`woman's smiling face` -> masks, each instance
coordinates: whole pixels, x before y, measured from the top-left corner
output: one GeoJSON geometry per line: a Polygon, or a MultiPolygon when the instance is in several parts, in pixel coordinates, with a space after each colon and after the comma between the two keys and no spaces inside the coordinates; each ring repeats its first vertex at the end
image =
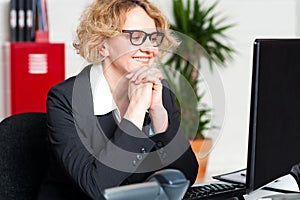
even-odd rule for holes
{"type": "MultiPolygon", "coordinates": [[[[156,57],[158,53],[158,47],[153,47],[153,45],[150,41],[148,35],[144,43],[138,46],[131,44],[130,39],[130,33],[123,33],[115,37],[111,38],[107,41],[107,45],[108,55],[105,59],[109,59],[109,64],[110,62],[112,67],[119,73],[124,74],[142,66],[149,65],[153,64],[156,57]]],[[[126,20],[122,30],[140,30],[150,34],[157,31],[156,29],[155,22],[145,11],[142,7],[137,6],[129,11],[126,16],[126,20]]]]}

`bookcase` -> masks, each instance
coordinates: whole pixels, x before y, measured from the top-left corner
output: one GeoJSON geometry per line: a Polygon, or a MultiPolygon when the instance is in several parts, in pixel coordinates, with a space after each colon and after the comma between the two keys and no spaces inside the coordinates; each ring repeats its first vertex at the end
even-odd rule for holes
{"type": "Polygon", "coordinates": [[[46,100],[49,89],[57,83],[65,79],[65,52],[63,43],[48,43],[26,42],[13,42],[6,45],[7,59],[8,61],[6,65],[8,69],[6,74],[8,77],[6,87],[8,91],[8,96],[6,106],[10,107],[9,114],[15,114],[25,112],[46,112],[46,100]]]}

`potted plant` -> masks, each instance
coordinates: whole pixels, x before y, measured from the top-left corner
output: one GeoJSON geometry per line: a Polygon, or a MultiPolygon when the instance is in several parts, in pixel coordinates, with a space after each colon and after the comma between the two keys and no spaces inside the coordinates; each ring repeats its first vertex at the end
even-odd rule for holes
{"type": "Polygon", "coordinates": [[[192,5],[191,0],[186,0],[184,5],[183,0],[173,0],[173,11],[175,22],[170,28],[175,31],[176,36],[181,42],[176,52],[168,57],[162,66],[163,72],[173,88],[176,96],[179,100],[179,105],[181,113],[181,123],[184,124],[183,128],[185,133],[190,140],[192,148],[197,156],[199,164],[199,171],[197,181],[201,181],[204,176],[206,168],[207,158],[208,152],[211,148],[212,143],[211,139],[205,137],[205,132],[217,127],[211,123],[211,117],[213,109],[208,107],[203,101],[205,91],[199,91],[199,85],[200,81],[199,76],[199,71],[201,67],[201,59],[205,57],[209,62],[209,67],[213,73],[213,64],[216,63],[220,66],[224,66],[226,60],[232,58],[233,48],[224,43],[229,39],[224,33],[234,25],[228,24],[224,25],[226,18],[222,18],[214,12],[218,2],[217,1],[206,8],[201,5],[199,0],[194,0],[192,5]],[[186,86],[187,82],[194,93],[195,98],[191,98],[190,90],[186,86]],[[204,156],[199,156],[199,149],[205,150],[204,156]]]}

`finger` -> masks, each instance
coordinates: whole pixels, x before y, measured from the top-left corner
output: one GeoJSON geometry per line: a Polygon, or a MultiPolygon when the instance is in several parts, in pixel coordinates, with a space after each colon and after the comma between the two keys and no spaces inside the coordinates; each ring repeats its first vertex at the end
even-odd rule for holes
{"type": "Polygon", "coordinates": [[[136,81],[135,83],[137,84],[142,83],[146,83],[151,82],[149,83],[154,83],[160,80],[155,76],[147,76],[145,77],[140,81],[136,81]]]}
{"type": "Polygon", "coordinates": [[[153,90],[161,90],[163,86],[161,81],[159,80],[155,80],[157,81],[153,82],[153,90]]]}
{"type": "Polygon", "coordinates": [[[128,91],[130,91],[131,95],[132,93],[136,93],[139,92],[147,88],[150,89],[148,88],[152,88],[153,83],[147,82],[148,83],[135,84],[134,82],[130,82],[129,86],[128,91]]]}
{"type": "Polygon", "coordinates": [[[133,77],[134,73],[130,72],[124,76],[128,79],[131,79],[133,77]]]}
{"type": "Polygon", "coordinates": [[[142,83],[149,82],[156,83],[160,83],[163,78],[161,74],[151,74],[153,75],[149,75],[144,77],[143,78],[141,81],[142,83]]]}
{"type": "Polygon", "coordinates": [[[158,80],[162,80],[163,78],[162,74],[161,73],[158,69],[152,68],[148,69],[150,70],[143,71],[143,73],[139,74],[139,75],[135,81],[136,84],[143,82],[143,83],[146,82],[153,82],[158,80]]]}
{"type": "Polygon", "coordinates": [[[157,70],[154,76],[158,78],[160,80],[164,79],[163,78],[163,76],[160,70],[157,70]]]}
{"type": "Polygon", "coordinates": [[[135,74],[131,77],[132,82],[133,81],[136,81],[141,74],[145,73],[145,71],[147,71],[149,67],[147,66],[143,66],[141,67],[137,70],[131,73],[135,74]]]}
{"type": "Polygon", "coordinates": [[[152,66],[146,65],[143,66],[134,71],[133,74],[134,72],[136,76],[140,76],[142,74],[147,71],[148,72],[152,73],[156,72],[160,72],[161,71],[157,68],[152,66]]]}

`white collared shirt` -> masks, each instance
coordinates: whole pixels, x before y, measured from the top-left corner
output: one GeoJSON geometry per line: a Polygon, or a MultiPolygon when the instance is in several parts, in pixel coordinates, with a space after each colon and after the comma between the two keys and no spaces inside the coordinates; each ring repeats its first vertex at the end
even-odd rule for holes
{"type": "Polygon", "coordinates": [[[90,74],[90,82],[92,91],[93,101],[94,115],[104,115],[110,112],[113,112],[118,122],[121,120],[120,113],[116,104],[114,100],[107,81],[103,73],[103,69],[101,64],[95,65],[95,64],[91,67],[90,74]]]}
{"type": "MultiPolygon", "coordinates": [[[[95,65],[95,64],[91,67],[90,74],[90,82],[92,91],[93,101],[94,115],[104,115],[110,112],[113,112],[114,116],[118,123],[120,123],[121,119],[120,113],[118,108],[114,100],[107,81],[103,73],[103,69],[101,64],[95,65]]],[[[154,135],[154,131],[152,125],[150,127],[149,135],[154,135]]]]}

